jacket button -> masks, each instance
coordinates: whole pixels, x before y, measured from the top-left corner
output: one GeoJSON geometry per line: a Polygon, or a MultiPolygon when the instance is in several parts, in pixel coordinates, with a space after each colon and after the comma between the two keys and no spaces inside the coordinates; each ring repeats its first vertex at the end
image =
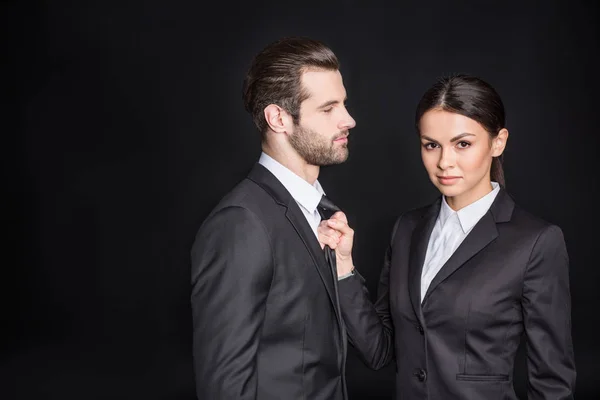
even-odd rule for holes
{"type": "Polygon", "coordinates": [[[418,325],[418,329],[421,334],[424,334],[424,330],[422,326],[420,325],[418,325]]]}
{"type": "Polygon", "coordinates": [[[427,376],[426,372],[424,369],[418,368],[420,369],[416,369],[413,374],[417,377],[418,380],[422,382],[426,380],[426,376],[427,376]]]}

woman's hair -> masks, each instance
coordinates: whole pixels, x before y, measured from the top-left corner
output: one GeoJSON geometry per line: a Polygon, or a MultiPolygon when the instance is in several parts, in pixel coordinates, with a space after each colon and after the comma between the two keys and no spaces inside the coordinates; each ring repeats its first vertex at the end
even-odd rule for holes
{"type": "MultiPolygon", "coordinates": [[[[480,78],[463,74],[440,78],[434,85],[425,92],[418,104],[415,117],[416,132],[420,132],[420,120],[427,111],[435,109],[442,110],[463,115],[478,122],[489,134],[491,138],[495,138],[501,129],[505,128],[505,111],[503,103],[499,95],[492,86],[480,78]]],[[[493,158],[491,168],[491,180],[498,182],[503,188],[505,185],[504,173],[502,165],[502,156],[493,158]]]]}

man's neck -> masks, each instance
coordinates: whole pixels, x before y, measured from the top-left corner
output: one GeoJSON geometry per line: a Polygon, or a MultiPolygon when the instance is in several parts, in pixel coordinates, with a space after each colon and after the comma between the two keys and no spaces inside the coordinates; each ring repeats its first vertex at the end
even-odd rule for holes
{"type": "Polygon", "coordinates": [[[302,178],[313,186],[318,177],[320,170],[320,166],[310,165],[296,153],[280,151],[266,144],[262,144],[262,151],[269,156],[294,173],[302,178]]]}

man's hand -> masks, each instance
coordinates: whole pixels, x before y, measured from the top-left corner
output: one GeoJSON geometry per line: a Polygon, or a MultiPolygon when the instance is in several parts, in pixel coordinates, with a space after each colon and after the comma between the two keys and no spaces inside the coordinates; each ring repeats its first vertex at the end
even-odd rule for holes
{"type": "Polygon", "coordinates": [[[352,251],[354,232],[349,226],[344,212],[338,211],[328,220],[322,220],[318,228],[318,237],[322,247],[327,245],[336,252],[336,263],[338,276],[342,276],[352,272],[354,268],[352,258],[352,251]]]}

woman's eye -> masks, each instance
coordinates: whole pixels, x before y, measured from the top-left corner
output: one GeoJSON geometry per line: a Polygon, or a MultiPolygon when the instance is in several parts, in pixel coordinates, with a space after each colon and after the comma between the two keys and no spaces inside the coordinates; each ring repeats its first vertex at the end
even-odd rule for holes
{"type": "Polygon", "coordinates": [[[429,142],[431,143],[428,143],[424,144],[424,146],[427,150],[431,150],[437,147],[437,144],[435,143],[429,142]]]}
{"type": "Polygon", "coordinates": [[[466,148],[470,146],[470,143],[465,141],[462,141],[458,143],[457,146],[462,149],[466,148]]]}

